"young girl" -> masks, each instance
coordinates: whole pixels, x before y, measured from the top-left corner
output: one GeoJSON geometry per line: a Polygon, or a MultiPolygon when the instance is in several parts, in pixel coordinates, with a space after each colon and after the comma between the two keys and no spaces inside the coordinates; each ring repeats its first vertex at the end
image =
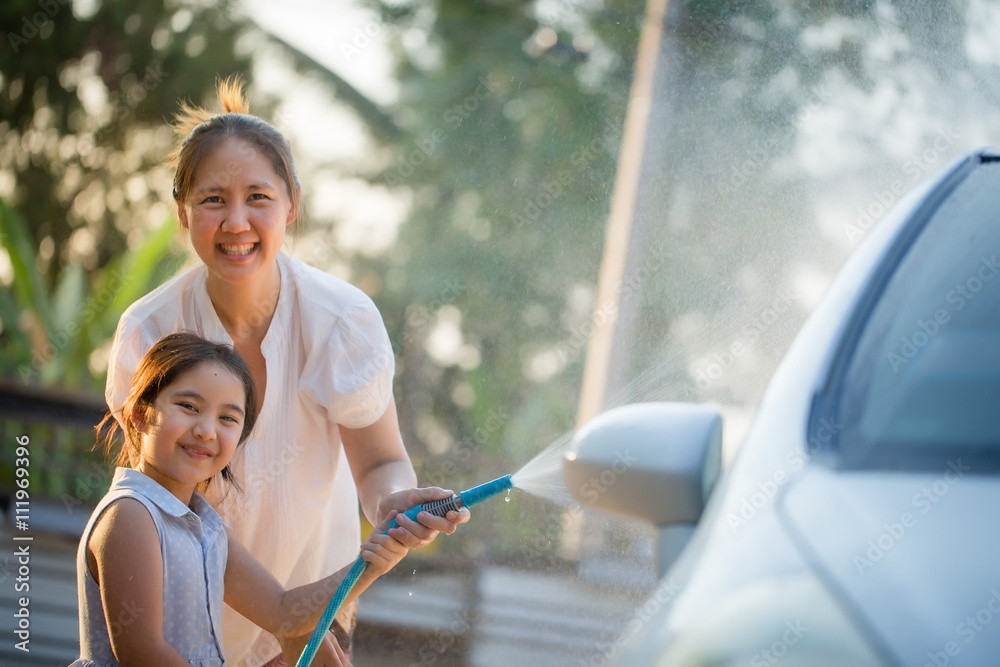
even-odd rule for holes
{"type": "MultiPolygon", "coordinates": [[[[420,488],[400,433],[393,395],[394,355],[382,318],[372,300],[356,287],[283,253],[286,228],[299,223],[301,188],[288,142],[273,126],[250,114],[238,82],[219,86],[220,114],[185,105],[175,125],[178,141],[173,193],[178,220],[199,262],[131,305],[120,320],[110,355],[106,396],[111,412],[120,414],[140,357],[158,338],[178,330],[194,331],[208,340],[231,344],[247,363],[259,392],[257,426],[233,459],[234,471],[245,487],[245,494],[225,493],[228,482],[212,486],[206,496],[243,545],[287,588],[318,580],[355,561],[360,535],[358,502],[373,525],[382,522],[390,510],[403,511],[422,503],[451,495],[451,490],[420,488]]],[[[228,607],[224,608],[226,655],[238,667],[280,666],[282,650],[272,636],[228,607]]],[[[399,540],[410,549],[428,544],[441,531],[449,534],[470,517],[466,509],[441,518],[423,512],[415,522],[401,515],[399,540]]],[[[337,642],[349,650],[354,605],[344,605],[333,624],[337,642]]]]}
{"type": "MultiPolygon", "coordinates": [[[[254,382],[245,361],[229,346],[212,343],[190,333],[175,333],[162,338],[141,358],[119,418],[125,442],[117,456],[117,467],[111,488],[95,510],[82,537],[77,556],[81,657],[73,666],[138,665],[210,667],[223,665],[221,616],[223,601],[278,639],[290,662],[297,658],[296,649],[287,647],[285,640],[309,635],[348,568],[316,583],[287,590],[231,536],[221,518],[199,492],[220,477],[238,488],[228,464],[237,448],[250,434],[257,417],[254,382]]],[[[407,550],[391,533],[383,536],[393,511],[360,549],[369,566],[352,593],[352,598],[403,558],[407,550]]],[[[344,655],[339,652],[328,664],[347,664],[344,655]]],[[[105,442],[110,453],[115,428],[105,442]]]]}

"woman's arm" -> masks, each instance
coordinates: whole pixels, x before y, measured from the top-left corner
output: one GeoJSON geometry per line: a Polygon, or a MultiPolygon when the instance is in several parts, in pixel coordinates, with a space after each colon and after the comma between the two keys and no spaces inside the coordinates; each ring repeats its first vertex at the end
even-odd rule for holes
{"type": "MultiPolygon", "coordinates": [[[[435,487],[416,489],[417,479],[401,437],[394,398],[383,414],[373,425],[357,429],[351,429],[341,426],[340,431],[346,454],[352,470],[363,510],[373,524],[380,522],[391,509],[401,513],[418,504],[451,496],[453,492],[435,487]]],[[[440,531],[451,535],[459,524],[469,521],[470,513],[464,509],[459,512],[449,512],[446,517],[438,517],[425,512],[418,515],[419,521],[413,521],[402,515],[396,520],[404,531],[397,537],[407,548],[418,548],[430,543],[440,531]]]]}
{"type": "MultiPolygon", "coordinates": [[[[229,532],[229,551],[225,579],[225,602],[258,626],[281,638],[293,638],[312,632],[326,606],[350,569],[348,566],[317,582],[297,587],[287,591],[229,532]]],[[[388,534],[382,534],[395,514],[391,513],[374,531],[368,541],[361,545],[361,556],[369,565],[345,600],[345,604],[354,600],[377,578],[395,566],[408,551],[395,536],[403,531],[396,527],[388,534]]]]}
{"type": "Polygon", "coordinates": [[[100,585],[103,608],[115,657],[124,667],[143,666],[189,667],[188,662],[163,639],[163,564],[158,533],[152,518],[141,502],[128,498],[122,498],[112,503],[99,518],[87,543],[88,567],[100,585]]]}

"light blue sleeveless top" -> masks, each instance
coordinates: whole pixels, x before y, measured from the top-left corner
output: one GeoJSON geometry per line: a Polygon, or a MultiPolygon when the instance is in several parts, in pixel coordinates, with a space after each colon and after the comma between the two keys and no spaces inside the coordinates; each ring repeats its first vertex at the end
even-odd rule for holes
{"type": "Polygon", "coordinates": [[[105,619],[99,587],[87,565],[87,542],[98,517],[113,502],[121,498],[133,498],[144,504],[153,519],[158,532],[163,564],[163,638],[194,667],[223,667],[224,661],[221,641],[224,577],[228,553],[228,540],[221,517],[201,495],[194,493],[190,505],[186,506],[169,491],[137,470],[118,467],[109,491],[94,510],[81,539],[77,556],[77,572],[80,624],[81,657],[70,667],[121,667],[112,651],[107,627],[130,623],[142,610],[123,607],[114,618],[105,619]]]}

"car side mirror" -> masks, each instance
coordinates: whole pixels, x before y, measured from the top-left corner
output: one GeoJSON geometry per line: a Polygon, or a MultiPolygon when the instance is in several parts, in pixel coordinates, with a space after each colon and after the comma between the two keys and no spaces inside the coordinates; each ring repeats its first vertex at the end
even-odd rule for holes
{"type": "Polygon", "coordinates": [[[650,522],[659,529],[658,559],[662,575],[686,544],[702,514],[710,492],[721,470],[722,419],[716,407],[707,405],[661,402],[628,405],[610,410],[593,419],[578,431],[563,459],[564,476],[574,498],[583,506],[650,522]]]}

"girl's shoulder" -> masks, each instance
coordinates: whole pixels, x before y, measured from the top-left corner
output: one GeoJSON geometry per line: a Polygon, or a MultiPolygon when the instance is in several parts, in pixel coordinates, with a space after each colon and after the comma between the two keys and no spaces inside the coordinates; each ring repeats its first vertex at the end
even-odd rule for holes
{"type": "MultiPolygon", "coordinates": [[[[194,511],[165,488],[139,471],[131,468],[117,467],[110,488],[94,510],[88,530],[93,530],[98,520],[103,521],[106,514],[117,525],[128,526],[137,522],[155,527],[156,532],[162,531],[164,517],[182,517],[194,511]]],[[[199,516],[217,527],[222,525],[221,519],[208,503],[196,493],[191,502],[199,509],[199,516]]]]}
{"type": "Polygon", "coordinates": [[[103,510],[96,515],[90,538],[92,543],[95,539],[104,542],[113,536],[117,536],[126,541],[140,541],[150,537],[155,541],[158,539],[158,530],[150,508],[138,497],[134,495],[117,495],[104,505],[103,510]]]}
{"type": "Polygon", "coordinates": [[[110,488],[94,509],[86,533],[90,533],[96,530],[98,525],[113,526],[117,529],[123,529],[127,535],[128,530],[137,526],[151,526],[158,530],[156,518],[158,504],[155,498],[151,498],[144,487],[144,482],[156,484],[134,469],[118,467],[115,471],[110,488]]]}
{"type": "Polygon", "coordinates": [[[151,508],[140,498],[133,494],[108,493],[95,510],[81,539],[79,557],[84,560],[77,565],[86,568],[95,581],[101,581],[97,571],[104,569],[98,564],[133,558],[137,554],[154,555],[160,551],[160,531],[151,508]]]}

